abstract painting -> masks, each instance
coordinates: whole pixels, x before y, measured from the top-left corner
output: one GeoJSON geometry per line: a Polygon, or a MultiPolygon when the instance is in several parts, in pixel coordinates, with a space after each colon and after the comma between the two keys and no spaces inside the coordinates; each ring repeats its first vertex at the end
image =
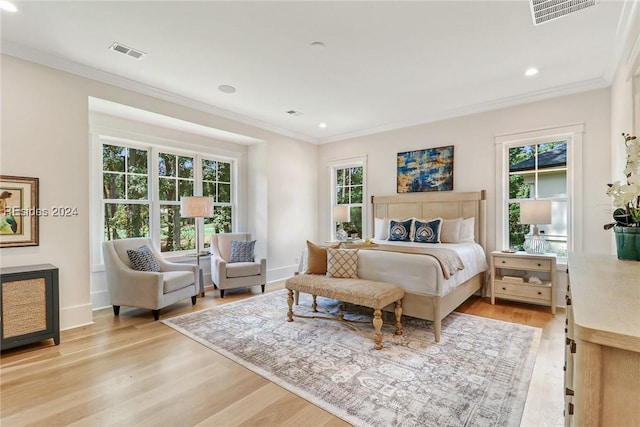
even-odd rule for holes
{"type": "Polygon", "coordinates": [[[454,150],[454,145],[398,153],[397,158],[397,193],[419,192],[440,191],[453,191],[454,150]]]}

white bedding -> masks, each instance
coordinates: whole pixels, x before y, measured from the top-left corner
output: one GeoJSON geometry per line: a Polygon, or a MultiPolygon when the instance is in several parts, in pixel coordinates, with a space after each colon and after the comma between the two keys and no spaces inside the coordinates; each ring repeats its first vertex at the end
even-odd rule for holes
{"type": "Polygon", "coordinates": [[[434,257],[421,254],[393,252],[381,249],[371,250],[361,250],[358,254],[358,277],[365,279],[380,281],[396,284],[409,293],[421,295],[445,295],[453,289],[479,273],[488,270],[485,252],[478,243],[456,243],[426,244],[410,242],[398,242],[383,240],[372,240],[377,244],[411,249],[428,247],[441,247],[455,250],[460,256],[464,264],[465,268],[452,275],[449,279],[445,279],[439,263],[434,257]]]}

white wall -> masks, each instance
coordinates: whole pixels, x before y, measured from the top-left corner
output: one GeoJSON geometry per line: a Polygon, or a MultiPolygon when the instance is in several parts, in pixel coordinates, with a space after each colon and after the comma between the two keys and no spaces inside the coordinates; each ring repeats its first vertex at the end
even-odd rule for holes
{"type": "MultiPolygon", "coordinates": [[[[583,242],[586,251],[603,252],[609,247],[609,234],[601,228],[608,219],[608,202],[605,193],[609,175],[609,143],[610,127],[609,90],[603,89],[574,95],[422,125],[320,146],[318,152],[318,167],[321,172],[319,176],[325,176],[328,161],[363,155],[368,155],[368,170],[367,183],[369,195],[385,195],[396,194],[396,157],[398,152],[450,145],[455,145],[454,162],[454,191],[487,190],[487,234],[488,250],[495,250],[495,204],[496,172],[494,142],[494,136],[576,123],[585,123],[583,166],[584,174],[584,189],[582,214],[584,218],[583,242]]],[[[330,189],[325,179],[319,183],[319,240],[330,237],[330,231],[327,226],[330,200],[330,189]]]]}
{"type": "MultiPolygon", "coordinates": [[[[250,224],[248,215],[244,215],[247,227],[266,230],[269,269],[279,274],[290,270],[306,237],[314,238],[316,234],[315,196],[316,188],[316,146],[241,123],[71,74],[2,54],[1,85],[2,96],[0,173],[7,175],[38,177],[40,181],[40,207],[73,206],[78,208],[79,216],[67,218],[40,218],[40,245],[32,248],[0,248],[0,267],[50,263],[60,268],[60,313],[61,329],[92,323],[92,308],[90,296],[90,241],[89,237],[90,175],[90,148],[88,98],[95,97],[207,126],[260,139],[266,141],[266,155],[269,166],[257,165],[256,175],[265,176],[271,190],[267,196],[268,216],[253,217],[250,224]],[[274,224],[265,222],[267,217],[277,219],[274,224]],[[301,203],[294,203],[299,194],[301,203]]],[[[259,197],[257,201],[247,200],[246,205],[265,210],[264,200],[259,197]]],[[[252,182],[254,174],[253,166],[247,163],[247,181],[252,182]]],[[[265,188],[253,188],[246,198],[255,197],[265,188]]]]}

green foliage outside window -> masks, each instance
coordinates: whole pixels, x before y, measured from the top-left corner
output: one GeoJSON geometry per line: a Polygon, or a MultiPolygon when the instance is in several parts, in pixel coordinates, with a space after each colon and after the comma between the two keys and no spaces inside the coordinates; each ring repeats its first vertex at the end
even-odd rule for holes
{"type": "MultiPolygon", "coordinates": [[[[133,148],[109,144],[102,144],[103,175],[104,239],[109,240],[136,237],[150,237],[150,209],[149,182],[150,170],[148,166],[149,150],[133,148]]],[[[158,173],[157,184],[160,203],[159,219],[161,252],[189,250],[195,249],[195,225],[194,218],[180,218],[180,197],[191,196],[195,194],[195,158],[160,152],[157,157],[158,173]]],[[[202,159],[202,185],[203,195],[214,198],[214,217],[205,219],[204,237],[214,233],[232,232],[232,162],[227,162],[202,159]]]]}
{"type": "Polygon", "coordinates": [[[356,234],[361,237],[363,236],[362,212],[363,196],[364,191],[363,180],[363,166],[338,169],[336,171],[336,204],[346,204],[350,206],[350,222],[341,224],[349,236],[356,234]]]}

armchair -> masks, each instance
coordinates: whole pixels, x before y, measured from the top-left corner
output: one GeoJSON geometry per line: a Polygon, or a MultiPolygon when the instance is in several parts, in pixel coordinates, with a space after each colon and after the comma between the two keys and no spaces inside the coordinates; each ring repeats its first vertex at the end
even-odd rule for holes
{"type": "Polygon", "coordinates": [[[115,317],[119,315],[121,305],[151,309],[155,320],[159,320],[159,313],[160,309],[185,298],[191,297],[192,304],[195,305],[199,288],[199,269],[197,265],[173,263],[165,261],[155,249],[150,239],[140,238],[131,238],[118,240],[104,241],[102,247],[109,293],[115,317]],[[136,250],[145,244],[152,252],[160,267],[160,272],[143,271],[133,270],[126,250],[136,250]]]}
{"type": "Polygon", "coordinates": [[[231,263],[231,253],[232,241],[251,241],[251,235],[248,233],[225,233],[211,235],[211,254],[212,252],[211,264],[212,280],[214,284],[220,291],[221,298],[224,298],[225,289],[248,287],[257,285],[261,285],[262,292],[264,293],[266,281],[266,258],[258,259],[253,262],[237,262],[231,263]]]}

